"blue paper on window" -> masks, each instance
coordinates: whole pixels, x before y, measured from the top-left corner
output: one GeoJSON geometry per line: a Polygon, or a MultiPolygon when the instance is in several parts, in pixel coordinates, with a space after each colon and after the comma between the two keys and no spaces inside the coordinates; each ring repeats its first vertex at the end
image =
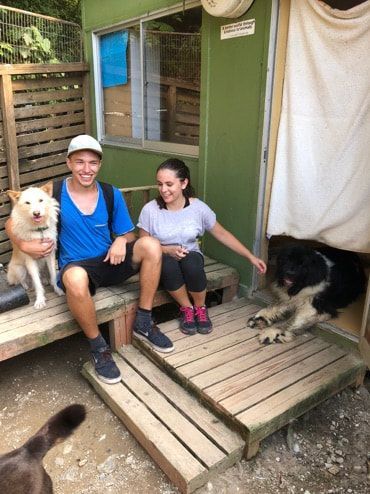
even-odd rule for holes
{"type": "Polygon", "coordinates": [[[127,82],[127,63],[126,56],[128,40],[128,31],[119,31],[102,36],[100,42],[101,67],[103,88],[111,87],[128,83],[127,82]]]}

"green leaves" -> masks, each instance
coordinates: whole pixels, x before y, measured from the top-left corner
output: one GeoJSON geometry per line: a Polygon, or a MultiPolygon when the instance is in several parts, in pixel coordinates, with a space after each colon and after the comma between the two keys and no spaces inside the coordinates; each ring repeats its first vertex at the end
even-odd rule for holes
{"type": "Polygon", "coordinates": [[[19,52],[25,62],[30,61],[35,62],[45,63],[47,62],[54,63],[55,58],[51,51],[51,44],[49,38],[44,38],[37,27],[32,26],[30,27],[26,27],[20,37],[20,40],[23,46],[19,46],[19,52]]]}

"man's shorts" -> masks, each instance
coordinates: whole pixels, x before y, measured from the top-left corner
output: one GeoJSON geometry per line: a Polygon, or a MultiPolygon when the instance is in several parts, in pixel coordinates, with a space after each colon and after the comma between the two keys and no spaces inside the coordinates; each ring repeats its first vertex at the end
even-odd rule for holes
{"type": "Polygon", "coordinates": [[[140,268],[139,264],[134,264],[132,260],[135,241],[126,244],[126,256],[124,261],[117,265],[110,264],[109,261],[103,262],[105,255],[89,259],[71,262],[63,267],[59,274],[60,285],[63,290],[66,291],[62,279],[65,272],[72,267],[77,266],[82,268],[87,272],[89,280],[89,288],[91,295],[95,295],[97,287],[104,287],[118,284],[129,278],[138,272],[140,268]]]}

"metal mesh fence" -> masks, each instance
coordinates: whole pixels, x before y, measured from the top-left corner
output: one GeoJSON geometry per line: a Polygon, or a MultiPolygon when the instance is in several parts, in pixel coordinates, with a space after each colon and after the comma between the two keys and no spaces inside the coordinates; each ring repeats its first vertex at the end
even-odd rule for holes
{"type": "Polygon", "coordinates": [[[59,19],[0,5],[0,63],[18,64],[23,63],[60,63],[79,62],[83,61],[82,38],[81,27],[77,24],[59,19]]]}
{"type": "Polygon", "coordinates": [[[145,30],[145,58],[147,66],[160,67],[160,77],[179,79],[183,81],[189,82],[199,86],[200,82],[201,54],[201,37],[199,33],[191,33],[165,32],[145,30]]]}

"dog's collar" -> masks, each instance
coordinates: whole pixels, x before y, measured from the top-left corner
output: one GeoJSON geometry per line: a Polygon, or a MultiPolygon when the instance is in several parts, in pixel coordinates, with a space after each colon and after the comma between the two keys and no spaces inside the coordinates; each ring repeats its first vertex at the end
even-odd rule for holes
{"type": "Polygon", "coordinates": [[[39,227],[33,230],[36,231],[41,231],[39,232],[47,230],[49,227],[47,226],[43,227],[39,227]]]}
{"type": "Polygon", "coordinates": [[[39,227],[33,230],[34,231],[39,232],[41,234],[41,238],[44,239],[44,232],[50,228],[47,226],[43,227],[39,227]]]}

